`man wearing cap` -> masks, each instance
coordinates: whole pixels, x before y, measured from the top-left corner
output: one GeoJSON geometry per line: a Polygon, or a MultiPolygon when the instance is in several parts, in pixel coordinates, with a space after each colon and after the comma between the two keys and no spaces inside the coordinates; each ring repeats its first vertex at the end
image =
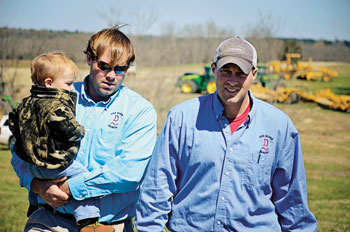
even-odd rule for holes
{"type": "Polygon", "coordinates": [[[308,208],[305,173],[299,134],[289,117],[275,107],[255,98],[248,88],[257,76],[257,54],[255,48],[247,41],[236,36],[222,42],[219,46],[211,66],[216,79],[217,92],[186,101],[171,109],[157,141],[141,190],[141,196],[138,203],[135,223],[138,231],[162,231],[165,226],[172,231],[317,231],[316,219],[308,208]]]}

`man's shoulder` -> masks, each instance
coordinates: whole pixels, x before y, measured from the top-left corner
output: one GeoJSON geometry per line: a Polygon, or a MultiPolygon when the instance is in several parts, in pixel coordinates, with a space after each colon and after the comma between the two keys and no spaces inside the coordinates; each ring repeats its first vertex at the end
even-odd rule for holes
{"type": "Polygon", "coordinates": [[[174,111],[183,111],[199,107],[199,97],[195,97],[197,98],[192,98],[184,101],[175,105],[176,106],[173,106],[171,110],[174,111]]]}
{"type": "Polygon", "coordinates": [[[270,122],[275,124],[276,125],[286,125],[293,124],[293,123],[290,117],[285,112],[273,105],[264,101],[255,98],[254,101],[253,105],[255,114],[254,115],[260,118],[266,123],[270,122]],[[255,108],[254,106],[255,103],[255,108]]]}
{"type": "Polygon", "coordinates": [[[119,97],[126,101],[133,106],[144,107],[152,107],[153,109],[153,106],[151,102],[140,94],[129,88],[125,86],[121,86],[119,90],[120,92],[119,97]]]}
{"type": "Polygon", "coordinates": [[[190,99],[184,101],[176,105],[170,109],[170,114],[179,114],[177,113],[192,115],[193,113],[197,114],[199,112],[200,108],[206,108],[211,106],[212,100],[213,95],[211,94],[207,95],[206,95],[190,99]]]}

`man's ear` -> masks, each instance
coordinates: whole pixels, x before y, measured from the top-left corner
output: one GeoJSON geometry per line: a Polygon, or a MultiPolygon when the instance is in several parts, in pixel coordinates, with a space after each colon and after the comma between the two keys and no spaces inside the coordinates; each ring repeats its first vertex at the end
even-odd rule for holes
{"type": "Polygon", "coordinates": [[[252,70],[253,77],[252,78],[254,81],[256,79],[258,71],[258,68],[254,68],[256,69],[252,70]]]}
{"type": "Polygon", "coordinates": [[[86,55],[86,59],[87,63],[91,68],[93,60],[94,59],[92,59],[90,54],[89,51],[86,55]]]}
{"type": "Polygon", "coordinates": [[[213,75],[214,74],[216,69],[216,66],[214,62],[211,62],[211,67],[213,75]]]}
{"type": "Polygon", "coordinates": [[[50,78],[45,78],[44,82],[44,86],[48,88],[52,86],[53,80],[50,78]]]}

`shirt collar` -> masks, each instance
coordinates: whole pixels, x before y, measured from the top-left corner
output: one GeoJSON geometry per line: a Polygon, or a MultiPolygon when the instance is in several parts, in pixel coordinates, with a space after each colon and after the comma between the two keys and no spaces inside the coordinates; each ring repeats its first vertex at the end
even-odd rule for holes
{"type": "Polygon", "coordinates": [[[123,86],[120,86],[118,90],[105,101],[101,101],[96,103],[96,102],[92,100],[90,96],[88,95],[87,90],[87,84],[89,76],[89,75],[84,78],[83,83],[81,87],[81,95],[84,100],[92,104],[99,106],[103,106],[106,108],[108,108],[117,97],[120,93],[123,86]]]}
{"type": "MultiPolygon", "coordinates": [[[[213,107],[216,118],[216,119],[220,119],[223,118],[224,107],[220,101],[216,90],[215,93],[213,95],[213,107]]],[[[249,114],[248,113],[248,118],[245,123],[245,125],[249,126],[255,114],[256,110],[255,102],[256,104],[255,98],[252,92],[251,93],[250,89],[248,93],[250,97],[250,104],[251,108],[249,114]]]]}
{"type": "Polygon", "coordinates": [[[217,119],[221,119],[223,117],[224,107],[220,101],[218,95],[217,91],[215,91],[215,93],[213,95],[213,107],[215,115],[217,119]]]}
{"type": "Polygon", "coordinates": [[[250,97],[250,107],[251,107],[250,111],[248,115],[248,118],[246,122],[248,126],[249,126],[253,119],[256,114],[256,106],[257,102],[256,99],[251,91],[250,89],[248,93],[250,97]]]}

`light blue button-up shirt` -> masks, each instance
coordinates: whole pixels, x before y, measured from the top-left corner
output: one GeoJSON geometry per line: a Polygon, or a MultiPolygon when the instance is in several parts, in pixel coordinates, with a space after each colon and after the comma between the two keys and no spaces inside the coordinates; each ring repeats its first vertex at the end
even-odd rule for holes
{"type": "Polygon", "coordinates": [[[212,94],[189,100],[174,107],[169,113],[156,144],[141,190],[140,200],[138,204],[135,223],[139,232],[144,231],[162,231],[165,225],[172,231],[304,231],[316,231],[317,226],[315,217],[308,209],[305,173],[299,135],[290,118],[285,114],[273,106],[254,98],[250,92],[252,107],[247,120],[231,135],[229,122],[223,115],[224,108],[218,99],[217,93],[212,94]]]}
{"type": "MultiPolygon", "coordinates": [[[[119,89],[108,101],[95,103],[86,93],[86,85],[82,83],[75,83],[75,88],[79,96],[76,109],[76,119],[85,129],[85,136],[81,142],[79,151],[75,159],[85,166],[90,171],[68,179],[69,187],[74,198],[80,200],[92,197],[100,197],[100,221],[111,222],[133,217],[135,213],[135,203],[138,197],[140,184],[145,169],[148,164],[155,143],[157,130],[157,123],[156,112],[154,108],[149,102],[139,95],[126,87],[122,86],[119,89]]],[[[23,161],[14,154],[12,160],[12,164],[16,172],[20,179],[20,185],[25,187],[29,190],[33,177],[28,174],[24,168],[23,161]]],[[[57,209],[60,211],[73,214],[73,210],[70,204],[64,206],[57,209]]],[[[42,200],[38,199],[39,203],[46,203],[42,200]]]]}

